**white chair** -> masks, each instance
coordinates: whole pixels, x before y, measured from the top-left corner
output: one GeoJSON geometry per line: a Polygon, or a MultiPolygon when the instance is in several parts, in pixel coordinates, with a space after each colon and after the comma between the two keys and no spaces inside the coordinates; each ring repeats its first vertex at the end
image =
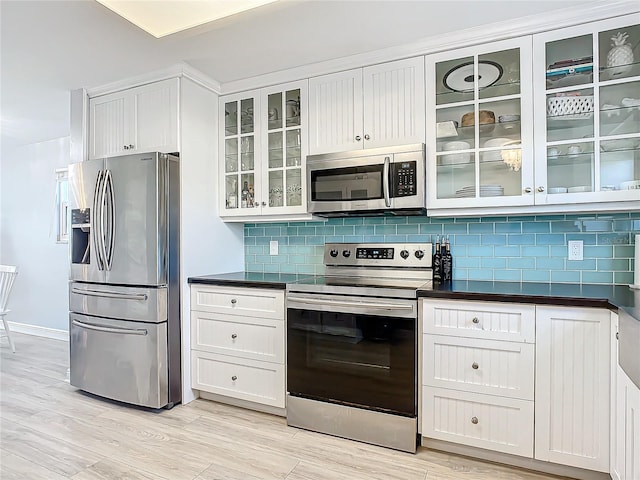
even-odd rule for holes
{"type": "Polygon", "coordinates": [[[4,332],[2,336],[7,336],[11,349],[15,354],[15,347],[6,318],[6,314],[10,311],[6,308],[8,300],[15,278],[17,275],[17,266],[12,266],[0,265],[0,313],[4,326],[4,332]]]}

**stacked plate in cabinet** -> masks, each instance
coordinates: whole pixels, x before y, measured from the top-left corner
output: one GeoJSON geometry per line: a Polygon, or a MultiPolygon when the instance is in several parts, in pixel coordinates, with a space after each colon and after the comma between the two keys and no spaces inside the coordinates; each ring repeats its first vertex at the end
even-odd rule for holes
{"type": "MultiPolygon", "coordinates": [[[[481,185],[479,188],[480,197],[485,197],[504,196],[504,190],[503,186],[499,185],[481,185]]],[[[473,184],[462,188],[456,191],[455,196],[459,198],[476,197],[476,188],[473,184]]]]}

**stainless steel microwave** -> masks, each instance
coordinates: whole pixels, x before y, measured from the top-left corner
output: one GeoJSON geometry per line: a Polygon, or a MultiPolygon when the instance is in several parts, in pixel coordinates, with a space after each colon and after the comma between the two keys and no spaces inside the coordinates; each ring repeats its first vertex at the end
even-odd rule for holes
{"type": "Polygon", "coordinates": [[[321,216],[374,215],[396,214],[394,215],[421,214],[426,211],[425,188],[425,144],[415,144],[396,147],[382,148],[307,156],[307,165],[308,207],[310,213],[321,216]]]}

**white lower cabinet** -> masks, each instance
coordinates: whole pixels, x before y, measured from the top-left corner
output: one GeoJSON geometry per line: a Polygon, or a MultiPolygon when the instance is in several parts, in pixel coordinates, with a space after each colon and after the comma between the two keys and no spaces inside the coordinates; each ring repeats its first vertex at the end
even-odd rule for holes
{"type": "Polygon", "coordinates": [[[284,292],[276,289],[229,287],[194,284],[191,288],[191,355],[192,389],[279,408],[285,408],[285,327],[284,292]]]}
{"type": "MultiPolygon", "coordinates": [[[[610,350],[610,311],[602,309],[526,305],[507,303],[442,300],[424,298],[420,305],[422,324],[421,379],[422,389],[421,432],[424,437],[526,457],[542,461],[600,472],[609,472],[610,378],[611,363],[610,350]]],[[[626,465],[618,470],[628,473],[615,479],[640,480],[640,461],[636,460],[640,446],[640,398],[639,391],[618,386],[618,408],[626,407],[625,441],[626,465]]]]}
{"type": "Polygon", "coordinates": [[[640,479],[640,390],[630,379],[618,363],[618,344],[617,340],[618,326],[618,314],[612,314],[611,339],[612,356],[611,383],[611,411],[610,474],[613,480],[633,480],[640,479]]]}
{"type": "Polygon", "coordinates": [[[481,302],[422,299],[420,308],[422,319],[422,397],[421,430],[422,436],[531,458],[534,444],[534,372],[535,336],[534,306],[527,305],[481,302]]]}
{"type": "Polygon", "coordinates": [[[536,306],[536,321],[535,452],[536,459],[602,472],[609,472],[610,372],[610,311],[586,308],[536,306]]]}
{"type": "Polygon", "coordinates": [[[521,456],[532,457],[533,451],[534,425],[533,421],[534,409],[533,401],[529,401],[432,387],[425,387],[423,391],[423,435],[433,438],[521,456]]]}

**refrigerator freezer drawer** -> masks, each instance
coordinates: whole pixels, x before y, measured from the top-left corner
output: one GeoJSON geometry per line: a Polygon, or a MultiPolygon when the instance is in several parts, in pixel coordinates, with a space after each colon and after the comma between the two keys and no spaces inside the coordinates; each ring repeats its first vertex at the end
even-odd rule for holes
{"type": "Polygon", "coordinates": [[[115,400],[142,406],[157,408],[167,405],[168,401],[167,328],[167,323],[143,323],[93,317],[70,312],[70,381],[71,385],[87,392],[115,400]]]}
{"type": "Polygon", "coordinates": [[[69,287],[69,311],[95,316],[121,319],[125,320],[157,323],[167,321],[167,287],[128,287],[111,285],[70,282],[69,287]]]}

